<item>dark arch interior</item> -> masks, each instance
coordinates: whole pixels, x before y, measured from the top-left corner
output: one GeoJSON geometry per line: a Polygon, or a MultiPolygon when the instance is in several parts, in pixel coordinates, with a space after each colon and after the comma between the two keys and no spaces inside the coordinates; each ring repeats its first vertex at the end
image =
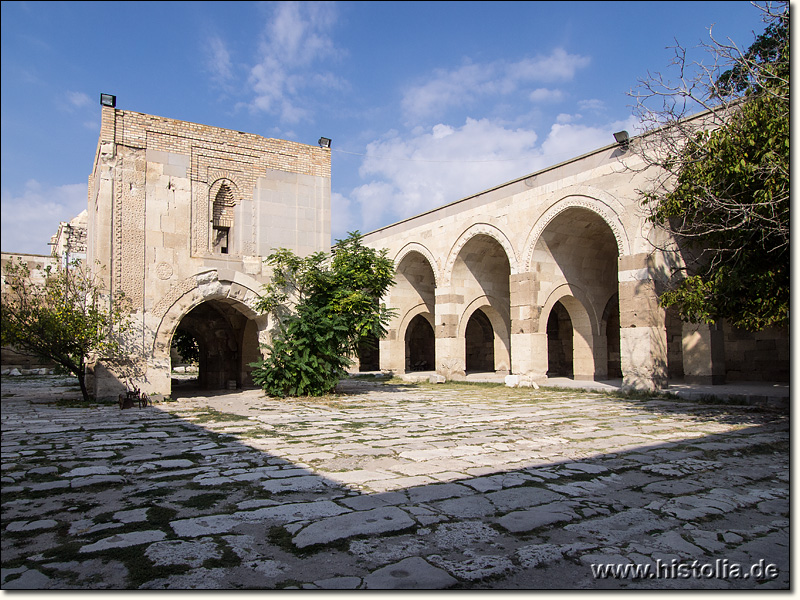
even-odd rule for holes
{"type": "Polygon", "coordinates": [[[363,372],[380,371],[380,360],[379,339],[373,334],[362,339],[358,345],[359,372],[363,372]]]}
{"type": "Polygon", "coordinates": [[[608,302],[604,311],[603,318],[606,331],[607,357],[608,365],[608,379],[618,379],[623,377],[621,364],[620,341],[620,330],[619,297],[616,293],[608,302]]]}
{"type": "Polygon", "coordinates": [[[573,325],[568,312],[561,302],[556,302],[549,315],[547,323],[548,357],[547,377],[573,377],[573,325]]]}
{"type": "Polygon", "coordinates": [[[421,313],[412,319],[406,331],[405,338],[405,368],[406,372],[415,371],[430,371],[435,369],[435,338],[433,328],[428,320],[421,313]]]}
{"type": "Polygon", "coordinates": [[[185,332],[196,340],[199,351],[197,384],[200,388],[213,390],[239,388],[252,384],[250,377],[251,369],[248,364],[254,360],[249,351],[258,346],[256,329],[253,323],[228,303],[213,300],[202,303],[190,311],[180,322],[177,329],[185,332]]]}
{"type": "Polygon", "coordinates": [[[495,372],[494,343],[494,333],[490,320],[483,311],[479,309],[474,312],[468,321],[465,333],[466,357],[466,372],[495,372]]]}

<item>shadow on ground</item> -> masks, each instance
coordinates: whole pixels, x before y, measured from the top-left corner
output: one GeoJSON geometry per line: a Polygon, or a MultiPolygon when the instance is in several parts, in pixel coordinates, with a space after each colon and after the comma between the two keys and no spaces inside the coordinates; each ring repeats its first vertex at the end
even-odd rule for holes
{"type": "Polygon", "coordinates": [[[351,382],[339,395],[325,399],[268,400],[257,391],[183,396],[152,408],[121,411],[116,407],[71,408],[63,400],[75,391],[46,381],[36,385],[3,381],[2,442],[2,589],[272,589],[276,588],[557,589],[788,589],[788,419],[783,415],[741,407],[693,404],[662,399],[628,399],[578,391],[514,390],[476,386],[422,386],[351,382]],[[706,566],[721,560],[741,565],[774,564],[778,577],[706,577],[706,566]],[[595,577],[597,565],[637,565],[661,576],[595,577]],[[686,578],[678,565],[694,565],[686,578]]]}

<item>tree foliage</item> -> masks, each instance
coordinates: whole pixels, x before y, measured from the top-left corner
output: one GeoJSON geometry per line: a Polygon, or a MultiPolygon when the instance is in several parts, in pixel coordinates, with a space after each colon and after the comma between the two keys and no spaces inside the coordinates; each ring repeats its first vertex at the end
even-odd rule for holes
{"type": "Polygon", "coordinates": [[[78,378],[84,400],[91,398],[86,385],[87,366],[91,358],[102,358],[111,361],[119,357],[122,348],[121,339],[129,329],[129,310],[123,296],[111,298],[105,291],[97,276],[88,272],[78,260],[62,267],[45,267],[43,281],[35,281],[27,265],[20,260],[8,262],[4,271],[5,284],[0,309],[2,320],[2,345],[12,347],[15,351],[53,361],[78,378]]]}
{"type": "Polygon", "coordinates": [[[195,337],[190,333],[183,329],[177,329],[174,334],[171,346],[179,355],[184,362],[195,365],[199,363],[200,355],[200,351],[198,343],[195,337]]]}
{"type": "Polygon", "coordinates": [[[687,321],[711,323],[724,319],[747,330],[760,330],[770,326],[788,324],[789,300],[789,3],[762,6],[767,27],[746,52],[714,40],[703,47],[715,60],[713,66],[689,65],[684,49],[677,49],[675,63],[680,67],[681,79],[673,84],[660,75],[650,76],[638,93],[640,117],[655,131],[639,148],[647,164],[658,166],[662,174],[643,195],[652,222],[667,230],[680,246],[685,263],[661,298],[663,306],[676,306],[687,321]],[[696,119],[685,119],[687,110],[699,107],[707,111],[696,119]],[[662,104],[651,109],[649,103],[658,97],[662,104]]]}
{"type": "Polygon", "coordinates": [[[338,241],[331,254],[319,252],[306,257],[298,257],[291,250],[281,249],[266,258],[273,271],[271,282],[265,286],[259,309],[272,315],[275,323],[271,343],[267,345],[268,357],[264,360],[253,364],[253,380],[272,396],[322,395],[332,392],[362,341],[384,336],[391,311],[381,303],[381,298],[393,283],[394,267],[385,250],[379,251],[363,246],[361,234],[354,232],[347,239],[338,241]]]}

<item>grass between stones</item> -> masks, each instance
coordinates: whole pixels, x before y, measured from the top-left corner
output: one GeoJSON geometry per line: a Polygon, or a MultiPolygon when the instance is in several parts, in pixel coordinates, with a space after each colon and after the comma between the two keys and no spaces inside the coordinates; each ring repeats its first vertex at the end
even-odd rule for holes
{"type": "Polygon", "coordinates": [[[223,499],[229,498],[229,494],[217,493],[206,493],[193,496],[180,502],[185,507],[201,510],[205,510],[218,507],[223,499]]]}
{"type": "Polygon", "coordinates": [[[236,421],[247,421],[247,416],[219,411],[210,407],[205,407],[192,410],[190,418],[193,423],[210,423],[236,421]]]}

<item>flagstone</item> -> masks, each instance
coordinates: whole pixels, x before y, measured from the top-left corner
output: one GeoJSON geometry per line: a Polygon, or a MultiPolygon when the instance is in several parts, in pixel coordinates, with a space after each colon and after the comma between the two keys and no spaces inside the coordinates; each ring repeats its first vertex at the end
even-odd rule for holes
{"type": "Polygon", "coordinates": [[[329,543],[333,541],[358,535],[372,535],[405,529],[416,525],[415,521],[405,512],[396,507],[384,507],[365,511],[353,512],[316,521],[303,529],[293,537],[292,542],[300,548],[318,544],[329,543]]]}
{"type": "Polygon", "coordinates": [[[134,546],[163,540],[166,536],[165,532],[158,530],[149,530],[129,533],[121,533],[88,545],[83,546],[79,549],[79,553],[87,553],[100,551],[109,549],[134,546]]]}

